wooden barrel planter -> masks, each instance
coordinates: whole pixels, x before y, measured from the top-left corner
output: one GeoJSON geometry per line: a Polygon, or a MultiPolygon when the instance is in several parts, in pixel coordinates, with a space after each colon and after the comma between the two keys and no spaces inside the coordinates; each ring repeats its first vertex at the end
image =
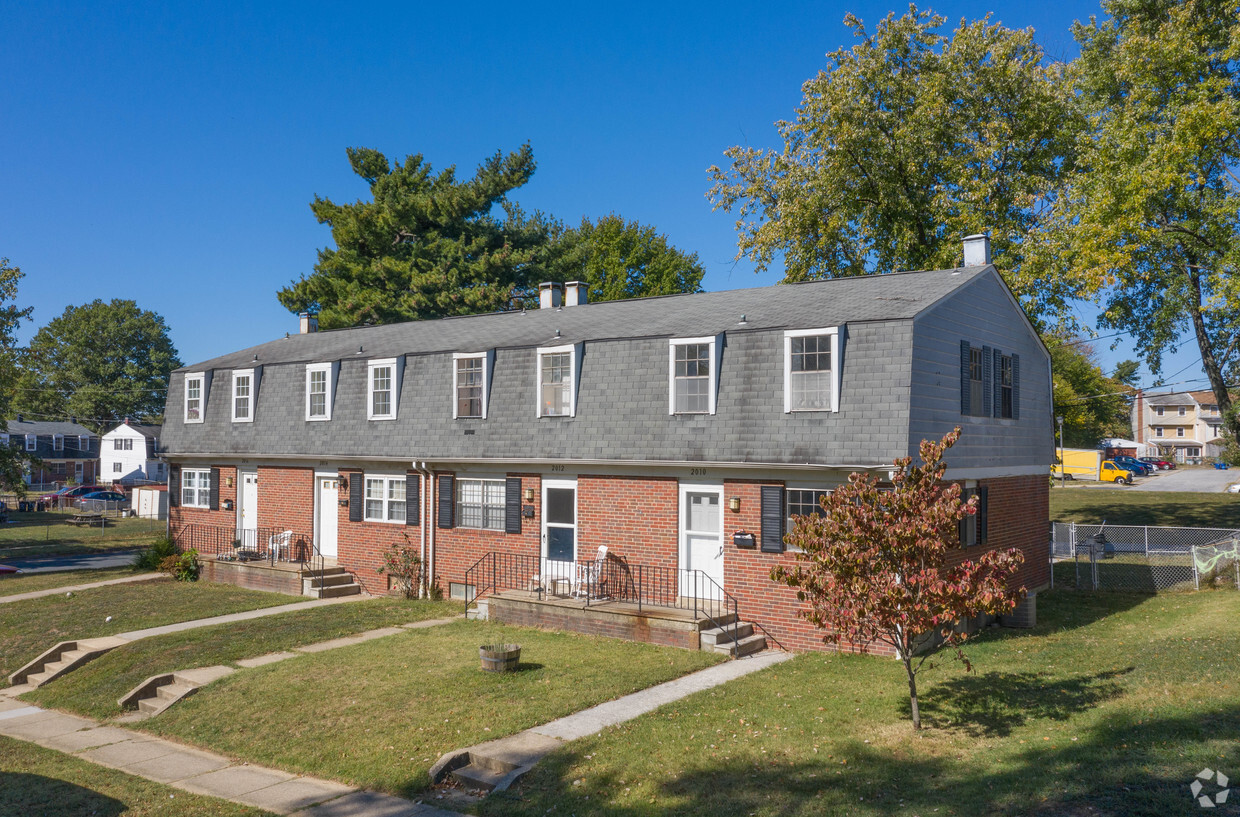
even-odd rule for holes
{"type": "Polygon", "coordinates": [[[518,668],[521,650],[521,646],[517,644],[497,644],[480,646],[481,670],[491,672],[513,672],[518,668]]]}

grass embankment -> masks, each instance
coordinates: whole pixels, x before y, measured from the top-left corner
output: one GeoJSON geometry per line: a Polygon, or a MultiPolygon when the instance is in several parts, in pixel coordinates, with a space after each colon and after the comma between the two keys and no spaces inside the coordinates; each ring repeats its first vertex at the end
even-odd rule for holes
{"type": "Polygon", "coordinates": [[[1160,597],[1072,593],[1045,593],[1038,598],[1040,625],[1033,632],[989,630],[967,648],[976,674],[945,658],[921,677],[922,709],[927,728],[915,733],[908,719],[907,683],[898,662],[873,657],[811,654],[671,705],[594,737],[572,742],[544,760],[511,792],[489,796],[478,809],[483,815],[709,815],[713,817],[752,815],[1160,815],[1198,813],[1187,786],[1204,766],[1236,776],[1240,764],[1240,593],[1216,592],[1160,597]]]}
{"type": "Polygon", "coordinates": [[[142,723],[140,728],[248,761],[409,796],[429,786],[428,769],[444,752],[515,733],[715,663],[722,657],[712,654],[568,633],[558,633],[464,620],[237,673],[205,688],[155,718],[142,723]],[[516,673],[497,674],[481,672],[478,648],[484,643],[521,643],[523,663],[516,673]]]}
{"type": "Polygon", "coordinates": [[[65,512],[19,513],[11,511],[9,523],[0,526],[0,562],[7,558],[23,558],[35,556],[80,553],[139,548],[165,533],[166,521],[136,518],[108,518],[106,527],[76,526],[68,522],[73,513],[65,512]]]}
{"type": "Polygon", "coordinates": [[[47,573],[39,573],[17,574],[0,576],[0,597],[16,595],[54,588],[88,584],[115,579],[136,576],[134,569],[126,567],[109,569],[62,571],[47,573]]]}
{"type": "Polygon", "coordinates": [[[61,594],[0,605],[0,676],[6,676],[59,641],[98,637],[151,627],[305,600],[298,597],[248,590],[227,585],[154,580],[146,582],[117,585],[75,592],[71,597],[61,594]]]}
{"type": "Polygon", "coordinates": [[[5,737],[0,738],[0,815],[7,817],[30,817],[34,815],[95,815],[99,817],[198,817],[260,817],[268,812],[186,792],[84,761],[62,753],[5,737]]]}
{"type": "Polygon", "coordinates": [[[118,648],[23,698],[41,706],[70,710],[99,720],[122,713],[116,701],[143,680],[155,674],[204,666],[225,664],[383,627],[461,615],[461,604],[377,598],[340,605],[297,611],[253,620],[152,637],[118,648]]]}
{"type": "Polygon", "coordinates": [[[1163,492],[1145,492],[1121,490],[1080,489],[1056,489],[1050,491],[1050,517],[1052,521],[1097,524],[1104,520],[1111,525],[1136,525],[1229,528],[1240,528],[1240,495],[1219,493],[1163,492]]]}

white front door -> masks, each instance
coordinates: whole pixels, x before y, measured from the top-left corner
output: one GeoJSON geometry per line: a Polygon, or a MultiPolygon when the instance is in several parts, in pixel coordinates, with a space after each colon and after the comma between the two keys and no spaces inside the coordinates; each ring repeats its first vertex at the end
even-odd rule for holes
{"type": "Polygon", "coordinates": [[[575,480],[555,480],[543,479],[542,484],[542,555],[545,561],[547,575],[543,578],[549,582],[556,579],[572,579],[574,572],[574,564],[577,557],[577,493],[575,480]]]}
{"type": "Polygon", "coordinates": [[[680,567],[680,594],[685,597],[720,599],[724,581],[723,558],[724,548],[722,514],[723,489],[721,485],[695,485],[682,483],[680,487],[680,567]]]}
{"type": "Polygon", "coordinates": [[[254,551],[258,550],[257,533],[257,513],[258,481],[256,472],[239,472],[240,490],[238,494],[237,513],[237,535],[241,542],[242,549],[254,551]]]}
{"type": "Polygon", "coordinates": [[[316,545],[318,553],[325,557],[334,558],[338,555],[338,493],[339,483],[337,477],[317,477],[318,494],[317,498],[316,537],[316,545]]]}
{"type": "Polygon", "coordinates": [[[74,475],[75,481],[79,484],[83,484],[84,470],[84,463],[80,461],[74,463],[74,475]]]}

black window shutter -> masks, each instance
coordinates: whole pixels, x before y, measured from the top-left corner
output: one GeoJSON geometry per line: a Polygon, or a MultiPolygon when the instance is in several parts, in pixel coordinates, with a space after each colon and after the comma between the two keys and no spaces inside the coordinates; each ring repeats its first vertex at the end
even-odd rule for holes
{"type": "Polygon", "coordinates": [[[170,465],[168,471],[168,501],[170,507],[179,507],[181,494],[181,467],[174,465],[170,465]]]}
{"type": "Polygon", "coordinates": [[[969,416],[971,404],[970,371],[971,355],[969,341],[962,340],[960,346],[960,385],[961,413],[969,416]]]}
{"type": "Polygon", "coordinates": [[[518,534],[522,532],[521,501],[522,480],[518,477],[508,477],[506,481],[505,532],[511,534],[518,534]]]}
{"type": "Polygon", "coordinates": [[[418,526],[420,522],[420,474],[406,474],[406,526],[418,526]]]}
{"type": "Polygon", "coordinates": [[[219,510],[220,500],[220,468],[210,468],[210,475],[209,500],[209,509],[214,511],[219,510]]]}
{"type": "Polygon", "coordinates": [[[783,540],[785,523],[784,512],[784,488],[780,486],[762,486],[761,491],[761,551],[776,553],[784,551],[784,544],[783,540]]]}
{"type": "Polygon", "coordinates": [[[993,387],[993,416],[998,417],[1002,417],[1002,391],[1003,387],[1002,380],[1002,367],[1003,353],[998,349],[994,349],[993,354],[994,363],[993,370],[994,374],[993,387]]]}
{"type": "Polygon", "coordinates": [[[1019,363],[1019,355],[1013,354],[1011,358],[1012,374],[1012,419],[1019,419],[1020,374],[1019,363]]]}
{"type": "MultiPolygon", "coordinates": [[[[968,528],[969,516],[963,516],[958,523],[958,537],[961,548],[969,546],[968,537],[968,528]]],[[[973,492],[972,489],[962,488],[959,501],[963,504],[967,503],[973,492]]]]}
{"type": "Polygon", "coordinates": [[[978,544],[985,544],[987,539],[988,529],[988,487],[979,487],[978,492],[977,533],[978,544]]]}
{"type": "Polygon", "coordinates": [[[450,475],[439,475],[438,480],[437,521],[437,527],[443,529],[449,529],[454,527],[454,477],[450,475]]]}
{"type": "Polygon", "coordinates": [[[364,515],[364,477],[362,473],[354,473],[349,479],[349,522],[362,522],[364,515]]]}
{"type": "MultiPolygon", "coordinates": [[[[989,347],[983,346],[982,356],[983,366],[982,397],[983,401],[982,408],[982,416],[992,416],[991,385],[994,382],[997,394],[998,371],[998,353],[995,349],[995,364],[992,369],[992,351],[989,347]]],[[[998,399],[993,402],[996,408],[995,413],[997,414],[998,399]]]]}

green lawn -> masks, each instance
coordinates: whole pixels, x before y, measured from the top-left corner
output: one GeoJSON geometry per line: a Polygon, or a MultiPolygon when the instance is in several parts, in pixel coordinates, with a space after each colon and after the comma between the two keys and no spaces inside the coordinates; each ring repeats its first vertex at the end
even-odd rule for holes
{"type": "Polygon", "coordinates": [[[356,646],[303,657],[235,674],[215,683],[152,719],[141,723],[140,728],[244,760],[398,794],[414,795],[428,786],[427,769],[446,751],[508,735],[718,662],[720,655],[588,636],[461,620],[444,626],[412,631],[356,646]],[[511,674],[483,673],[479,668],[479,645],[505,642],[523,645],[521,669],[511,674]]]}
{"type": "Polygon", "coordinates": [[[1240,495],[1218,493],[1146,492],[1084,488],[1056,488],[1050,491],[1050,517],[1052,521],[1097,524],[1103,520],[1112,525],[1141,525],[1228,528],[1240,528],[1240,495]]]}
{"type": "Polygon", "coordinates": [[[132,518],[109,518],[106,527],[79,527],[69,523],[72,514],[68,512],[19,513],[10,512],[10,523],[0,526],[0,559],[56,554],[67,554],[143,547],[166,532],[166,521],[132,518]]]}
{"type": "Polygon", "coordinates": [[[5,737],[0,737],[0,817],[34,817],[38,815],[93,815],[97,817],[200,817],[258,817],[268,812],[186,792],[90,763],[62,753],[5,737]]]}
{"type": "Polygon", "coordinates": [[[59,641],[103,636],[150,627],[305,600],[301,598],[249,590],[221,584],[175,582],[169,579],[118,585],[76,592],[71,597],[61,594],[0,605],[0,676],[6,676],[59,641]]]}
{"type": "Polygon", "coordinates": [[[0,576],[0,597],[20,594],[58,587],[92,583],[136,575],[132,568],[114,568],[112,569],[64,571],[55,572],[19,574],[0,576]]]}
{"type": "Polygon", "coordinates": [[[350,635],[373,629],[428,619],[461,616],[460,603],[413,601],[389,598],[376,598],[363,601],[299,611],[254,620],[153,637],[120,647],[23,698],[41,706],[69,710],[97,719],[113,717],[121,713],[117,700],[140,682],[157,673],[222,664],[350,635]]]}
{"type": "MultiPolygon", "coordinates": [[[[907,687],[901,666],[891,659],[813,653],[669,706],[593,737],[573,742],[545,759],[511,792],[491,796],[476,809],[482,815],[603,815],[615,817],[646,815],[940,815],[1167,815],[1204,813],[1191,800],[1187,786],[1204,766],[1240,776],[1240,593],[1219,591],[1154,597],[1122,594],[1046,593],[1038,598],[1040,624],[1035,631],[989,630],[967,649],[977,672],[969,674],[946,656],[921,677],[922,708],[928,727],[914,733],[907,715],[907,687]]],[[[1237,814],[1234,802],[1211,813],[1237,814]]]]}

